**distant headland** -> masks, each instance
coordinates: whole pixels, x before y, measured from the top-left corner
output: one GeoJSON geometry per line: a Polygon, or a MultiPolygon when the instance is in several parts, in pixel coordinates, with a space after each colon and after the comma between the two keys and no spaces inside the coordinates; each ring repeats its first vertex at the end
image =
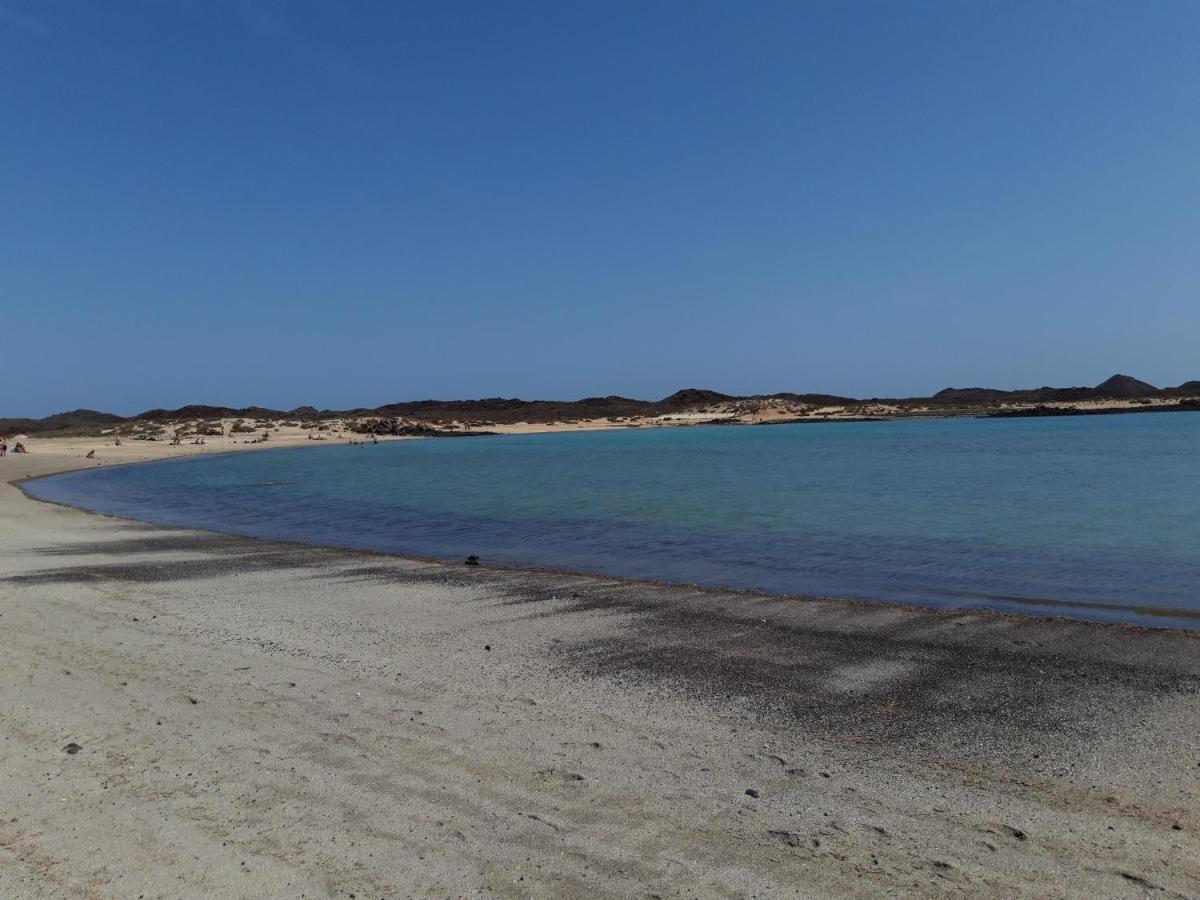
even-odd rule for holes
{"type": "Polygon", "coordinates": [[[1014,391],[979,387],[947,388],[927,397],[893,398],[856,398],[825,394],[783,392],[743,397],[695,387],[681,390],[654,402],[613,395],[569,401],[503,398],[403,401],[370,408],[320,410],[308,405],[285,411],[255,406],[239,408],[193,404],[174,409],[152,409],[129,417],[80,408],[42,418],[0,418],[0,435],[22,433],[48,436],[113,434],[134,437],[151,437],[167,432],[187,434],[246,433],[282,428],[318,431],[338,430],[367,434],[456,434],[557,428],[651,427],[697,424],[777,424],[795,422],[885,420],[903,418],[1060,416],[1142,412],[1200,411],[1200,379],[1162,388],[1120,373],[1092,387],[1044,387],[1014,391]]]}

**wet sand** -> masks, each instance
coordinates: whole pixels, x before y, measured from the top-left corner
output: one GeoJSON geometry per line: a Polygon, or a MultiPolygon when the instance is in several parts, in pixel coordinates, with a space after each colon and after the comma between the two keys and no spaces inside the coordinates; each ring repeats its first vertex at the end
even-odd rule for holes
{"type": "MultiPolygon", "coordinates": [[[[153,527],[40,503],[3,483],[0,502],[0,897],[799,896],[1193,897],[1200,893],[1200,638],[1186,633],[633,583],[604,578],[489,570],[153,527]]],[[[68,453],[0,459],[2,481],[85,464],[68,453]]]]}

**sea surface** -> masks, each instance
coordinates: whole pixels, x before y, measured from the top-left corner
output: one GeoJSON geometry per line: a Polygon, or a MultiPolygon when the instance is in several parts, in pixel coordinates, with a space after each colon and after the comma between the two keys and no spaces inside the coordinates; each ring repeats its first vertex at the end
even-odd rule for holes
{"type": "Polygon", "coordinates": [[[641,429],[518,436],[466,437],[285,449],[82,471],[31,482],[26,487],[36,497],[149,522],[454,560],[476,553],[486,563],[552,568],[791,594],[848,597],[967,609],[981,608],[1176,627],[1200,628],[1200,414],[1174,413],[1038,419],[951,420],[641,429]]]}

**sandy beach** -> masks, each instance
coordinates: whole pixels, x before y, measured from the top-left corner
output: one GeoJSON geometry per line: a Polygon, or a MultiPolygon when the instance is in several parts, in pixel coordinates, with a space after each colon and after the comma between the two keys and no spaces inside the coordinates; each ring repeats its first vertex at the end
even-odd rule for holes
{"type": "MultiPolygon", "coordinates": [[[[218,442],[203,447],[65,439],[30,442],[31,454],[0,460],[0,897],[874,897],[878,896],[1189,897],[1200,895],[1200,640],[1194,634],[985,614],[959,614],[835,600],[805,600],[588,577],[493,570],[155,527],[35,502],[10,481],[86,465],[85,451],[99,446],[100,465],[244,447],[218,442]]],[[[308,443],[300,434],[265,446],[308,443]]]]}

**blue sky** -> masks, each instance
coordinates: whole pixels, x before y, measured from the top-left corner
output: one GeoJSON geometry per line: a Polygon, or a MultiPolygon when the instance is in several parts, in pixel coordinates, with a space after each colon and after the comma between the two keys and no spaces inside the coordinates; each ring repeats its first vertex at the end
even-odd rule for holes
{"type": "Polygon", "coordinates": [[[191,402],[337,407],[430,397],[628,395],[653,398],[688,385],[740,393],[785,390],[904,396],[969,384],[1005,387],[1094,383],[1120,370],[1163,385],[1200,377],[1200,4],[1192,2],[469,3],[0,0],[0,241],[1,415],[38,415],[82,405],[125,413],[191,402]]]}

